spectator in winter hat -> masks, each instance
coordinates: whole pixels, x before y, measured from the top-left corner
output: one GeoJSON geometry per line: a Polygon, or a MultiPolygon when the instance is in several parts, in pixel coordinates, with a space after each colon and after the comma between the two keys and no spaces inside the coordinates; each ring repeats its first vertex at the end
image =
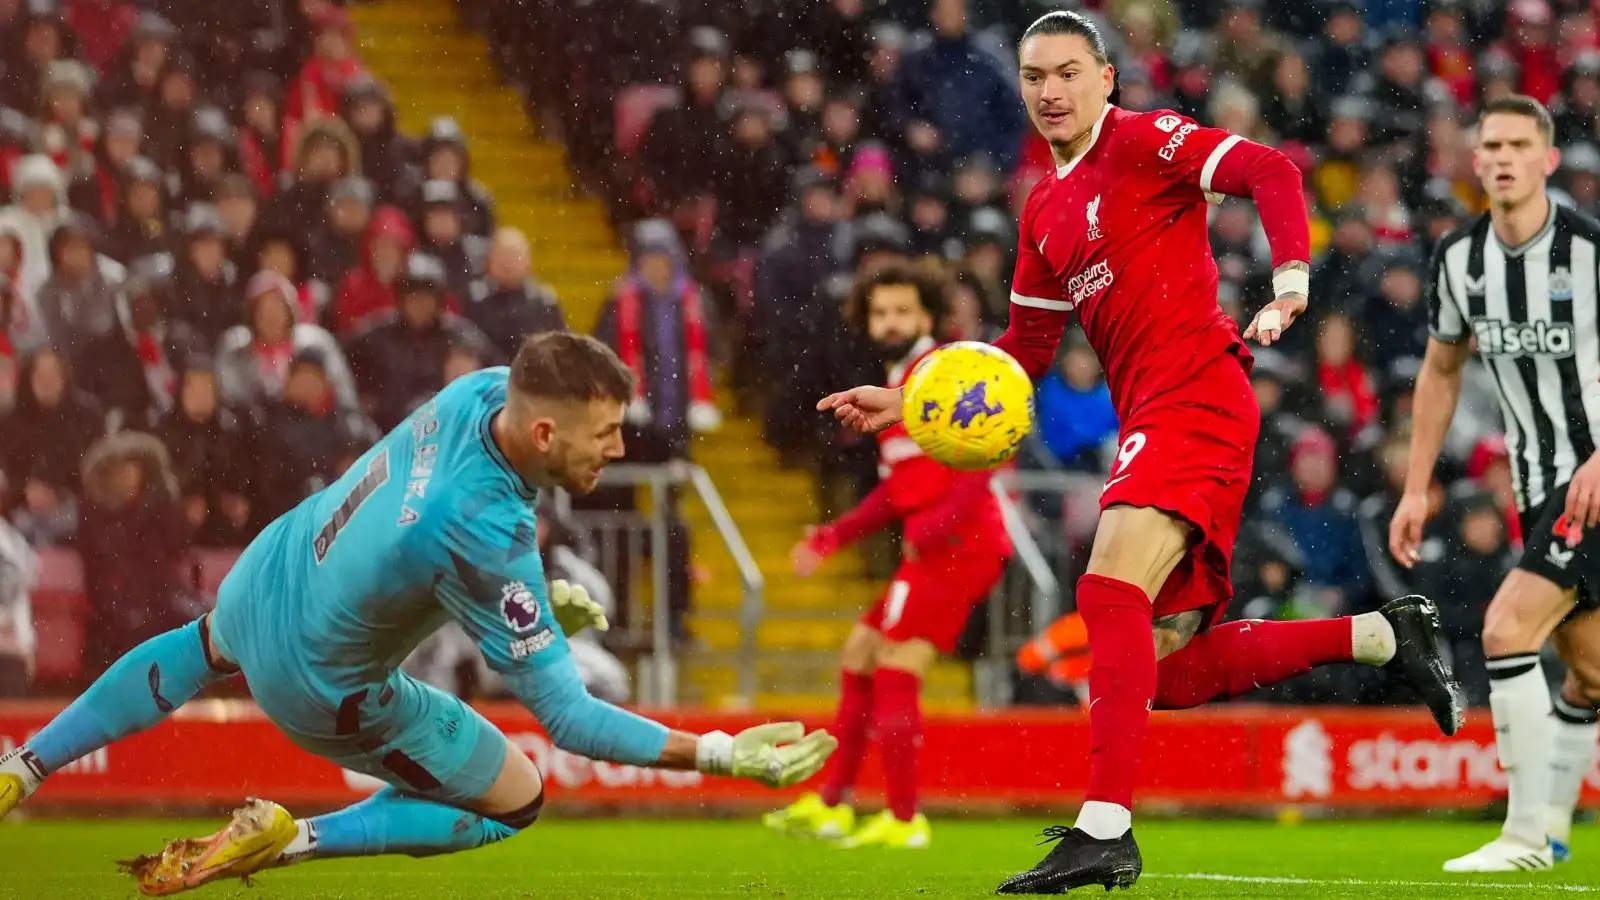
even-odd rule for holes
{"type": "Polygon", "coordinates": [[[280,112],[282,105],[281,90],[276,79],[270,73],[252,72],[244,76],[242,98],[239,105],[240,116],[239,151],[243,170],[250,178],[260,196],[269,198],[278,188],[277,176],[280,169],[291,169],[297,161],[290,158],[291,145],[284,140],[280,112]]]}
{"type": "Polygon", "coordinates": [[[1478,75],[1478,103],[1480,107],[1502,97],[1519,92],[1522,75],[1516,60],[1503,47],[1493,47],[1479,56],[1476,68],[1478,75]]]}
{"type": "Polygon", "coordinates": [[[42,325],[32,304],[39,288],[50,275],[48,237],[62,220],[71,213],[66,201],[66,182],[60,170],[48,156],[36,154],[24,157],[15,164],[11,173],[14,204],[0,209],[0,227],[7,227],[17,235],[21,243],[21,265],[17,274],[20,293],[30,305],[29,321],[34,328],[42,325]]]}
{"type": "Polygon", "coordinates": [[[84,589],[96,607],[85,623],[84,664],[88,671],[103,671],[128,650],[149,639],[193,620],[202,607],[183,584],[189,550],[188,532],[169,455],[158,439],[146,433],[120,432],[97,442],[82,461],[84,509],[78,549],[84,554],[84,589]]]}
{"type": "Polygon", "coordinates": [[[395,282],[398,308],[350,342],[352,362],[366,407],[380,428],[392,428],[410,412],[414,398],[441,388],[445,360],[452,346],[474,346],[480,359],[499,362],[500,357],[492,342],[472,323],[446,310],[445,272],[437,260],[420,253],[412,253],[395,282]]]}
{"type": "Polygon", "coordinates": [[[297,318],[301,321],[317,321],[322,310],[330,301],[330,291],[326,285],[305,275],[306,250],[295,232],[276,229],[263,229],[255,235],[251,245],[252,256],[245,270],[254,274],[269,272],[280,276],[295,286],[297,293],[295,298],[297,318]]]}
{"type": "Polygon", "coordinates": [[[365,72],[354,52],[354,35],[349,13],[341,7],[330,4],[324,6],[315,24],[313,52],[289,87],[284,110],[285,132],[292,141],[299,127],[323,117],[338,115],[345,86],[365,72]]]}
{"type": "Polygon", "coordinates": [[[879,142],[869,141],[861,144],[852,156],[846,181],[845,202],[850,214],[856,216],[878,213],[898,214],[900,207],[899,195],[895,190],[893,164],[888,149],[879,142]]]}
{"type": "Polygon", "coordinates": [[[1514,62],[1521,74],[1520,92],[1533,97],[1543,103],[1549,103],[1559,88],[1561,79],[1561,60],[1554,42],[1554,17],[1547,0],[1512,0],[1506,11],[1506,38],[1498,48],[1504,50],[1514,62]]]}
{"type": "Polygon", "coordinates": [[[374,212],[364,237],[358,266],[347,273],[338,285],[332,310],[333,329],[345,340],[371,326],[396,308],[395,280],[405,271],[406,262],[416,243],[415,233],[407,217],[397,207],[383,206],[374,212]]]}
{"type": "Polygon", "coordinates": [[[261,272],[246,285],[246,324],[236,326],[223,335],[215,357],[219,393],[224,403],[241,409],[282,398],[292,358],[297,352],[312,348],[323,354],[334,389],[341,405],[354,406],[357,401],[355,384],[336,339],[319,326],[298,321],[298,290],[286,279],[274,272],[261,272]]]}
{"type": "Polygon", "coordinates": [[[94,151],[99,137],[99,126],[93,118],[90,102],[93,78],[91,69],[76,60],[61,60],[50,64],[43,79],[39,101],[39,149],[51,157],[69,180],[92,177],[95,169],[94,151]]]}
{"type": "MultiPolygon", "coordinates": [[[[1118,106],[1137,112],[1143,112],[1172,107],[1172,102],[1157,90],[1149,70],[1143,64],[1135,63],[1118,71],[1118,106]]],[[[1024,140],[1032,141],[1038,135],[1030,134],[1024,140]]]]}
{"type": "Polygon", "coordinates": [[[1103,472],[1102,457],[1106,443],[1117,437],[1118,422],[1101,366],[1080,330],[1074,329],[1069,334],[1057,364],[1041,382],[1037,393],[1039,456],[1048,468],[1103,472]]]}
{"type": "Polygon", "coordinates": [[[164,173],[146,157],[134,157],[121,170],[121,185],[115,223],[108,237],[107,246],[111,256],[130,260],[172,249],[172,223],[168,209],[169,197],[164,173]]]}
{"type": "Polygon", "coordinates": [[[1376,421],[1380,411],[1376,385],[1370,373],[1358,355],[1359,347],[1353,322],[1347,314],[1337,311],[1323,316],[1317,331],[1317,383],[1322,401],[1323,421],[1345,437],[1351,437],[1376,421]]]}
{"type": "Polygon", "coordinates": [[[785,151],[778,144],[772,131],[770,111],[762,104],[750,103],[741,107],[734,117],[726,156],[721,165],[724,186],[717,224],[724,238],[737,247],[755,246],[767,231],[786,202],[789,188],[789,166],[785,151]]]}
{"type": "Polygon", "coordinates": [[[146,11],[138,15],[131,33],[109,62],[98,67],[102,76],[98,91],[98,103],[101,108],[147,109],[154,105],[161,75],[165,69],[172,43],[178,36],[177,30],[157,13],[146,11]]]}
{"type": "Polygon", "coordinates": [[[236,132],[226,115],[217,107],[203,107],[195,111],[176,168],[178,179],[178,201],[183,208],[198,203],[215,203],[221,182],[226,176],[238,171],[236,132]]]}
{"type": "Polygon", "coordinates": [[[789,130],[796,135],[807,136],[817,133],[821,125],[821,112],[825,99],[825,90],[816,55],[809,50],[797,49],[789,52],[784,59],[785,67],[782,88],[789,130]]]}
{"type": "Polygon", "coordinates": [[[464,199],[455,183],[447,181],[430,181],[423,184],[418,247],[420,251],[434,258],[444,267],[447,291],[451,297],[460,299],[469,293],[471,283],[481,272],[486,240],[464,233],[463,222],[464,199]]]}
{"type": "Polygon", "coordinates": [[[323,118],[307,122],[295,132],[298,136],[295,153],[297,164],[295,171],[279,175],[279,185],[266,218],[275,226],[297,228],[321,220],[332,184],[345,176],[361,174],[362,162],[357,139],[348,127],[338,118],[323,118]]]}
{"type": "Polygon", "coordinates": [[[342,97],[341,114],[359,141],[364,173],[374,184],[379,196],[394,197],[401,183],[409,174],[418,149],[397,130],[393,102],[385,86],[370,74],[364,73],[351,80],[345,87],[342,97]]]}
{"type": "Polygon", "coordinates": [[[786,145],[792,147],[797,161],[800,165],[815,167],[830,177],[842,179],[845,175],[856,146],[861,137],[862,123],[859,99],[852,92],[831,96],[823,103],[819,132],[804,134],[791,129],[784,139],[786,145]]]}
{"type": "Polygon", "coordinates": [[[177,255],[174,317],[186,322],[197,331],[209,346],[214,346],[224,331],[240,322],[237,268],[228,257],[224,226],[216,209],[207,205],[198,205],[187,210],[183,227],[183,247],[177,255]]]}
{"type": "Polygon", "coordinates": [[[344,277],[362,262],[361,251],[365,233],[371,221],[376,196],[372,183],[361,176],[348,176],[334,184],[329,196],[326,220],[316,231],[310,249],[309,276],[336,287],[344,277]]]}
{"type": "Polygon", "coordinates": [[[89,174],[69,183],[69,203],[76,209],[93,217],[103,229],[111,229],[116,223],[126,165],[139,156],[144,142],[142,118],[136,110],[115,110],[107,116],[94,147],[89,174]]]}
{"type": "Polygon", "coordinates": [[[1357,97],[1346,97],[1335,101],[1331,108],[1326,147],[1312,177],[1321,206],[1336,212],[1355,197],[1360,179],[1360,156],[1365,150],[1374,108],[1370,101],[1357,97]]]}
{"type": "Polygon", "coordinates": [[[1383,253],[1375,262],[1373,275],[1365,280],[1377,288],[1365,300],[1360,318],[1366,354],[1377,371],[1387,371],[1398,359],[1406,358],[1421,359],[1426,347],[1428,332],[1428,306],[1422,297],[1425,262],[1412,246],[1383,253]]]}
{"type": "Polygon", "coordinates": [[[548,331],[566,330],[563,313],[553,289],[531,276],[531,251],[527,237],[516,228],[502,227],[496,233],[488,251],[485,275],[472,283],[464,307],[464,315],[482,330],[506,358],[513,358],[525,337],[548,331]]]}
{"type": "Polygon", "coordinates": [[[983,207],[973,211],[962,225],[960,238],[963,248],[963,263],[985,287],[986,296],[1008,296],[1009,279],[1012,272],[1011,250],[1015,243],[1015,231],[1008,216],[991,207],[983,207]]]}
{"type": "Polygon", "coordinates": [[[119,287],[116,300],[117,328],[77,349],[77,368],[83,388],[102,400],[121,426],[136,429],[145,427],[176,404],[180,371],[198,356],[209,356],[209,349],[192,328],[168,316],[173,302],[172,261],[162,255],[134,261],[131,274],[119,287]]]}
{"type": "Polygon", "coordinates": [[[630,244],[630,269],[603,310],[597,333],[635,373],[639,393],[628,411],[628,421],[659,457],[685,458],[689,433],[716,430],[721,423],[712,381],[712,323],[703,290],[690,275],[681,243],[670,223],[656,218],[636,224],[630,244]]]}
{"type": "Polygon", "coordinates": [[[713,192],[713,169],[704,162],[721,158],[727,129],[725,92],[727,40],[713,29],[701,27],[691,31],[689,56],[684,67],[683,104],[658,111],[652,119],[639,145],[638,157],[662,209],[671,210],[713,192]]]}
{"type": "Polygon", "coordinates": [[[917,256],[931,255],[945,257],[953,230],[950,215],[950,191],[948,179],[937,173],[929,172],[919,177],[907,200],[907,219],[912,231],[912,255],[917,256]]]}
{"type": "Polygon", "coordinates": [[[1366,602],[1371,577],[1362,543],[1353,497],[1340,484],[1337,446],[1331,437],[1317,427],[1308,427],[1295,440],[1290,451],[1290,469],[1295,484],[1292,493],[1273,492],[1263,499],[1263,511],[1290,535],[1306,563],[1306,579],[1313,591],[1312,601],[1321,616],[1333,616],[1366,602]]]}
{"type": "Polygon", "coordinates": [[[39,289],[38,302],[52,345],[63,350],[76,362],[78,352],[84,345],[115,330],[117,326],[116,293],[127,272],[122,265],[95,252],[95,235],[90,224],[80,217],[70,217],[57,226],[50,237],[48,248],[52,274],[39,289]]]}
{"type": "Polygon", "coordinates": [[[430,180],[453,182],[463,195],[464,233],[487,237],[493,230],[495,221],[493,203],[486,190],[470,176],[470,156],[465,135],[460,126],[453,118],[441,117],[433,120],[420,149],[421,172],[413,171],[398,192],[410,209],[419,206],[423,182],[430,180]]]}
{"type": "Polygon", "coordinates": [[[1174,109],[1191,118],[1200,118],[1204,114],[1212,84],[1213,42],[1209,35],[1192,31],[1184,31],[1175,38],[1169,58],[1173,71],[1171,91],[1174,109]]]}
{"type": "Polygon", "coordinates": [[[1410,244],[1416,239],[1410,211],[1403,202],[1399,180],[1391,166],[1374,161],[1362,169],[1355,201],[1369,222],[1380,245],[1397,246],[1410,244]]]}
{"type": "Polygon", "coordinates": [[[1228,0],[1216,29],[1216,51],[1213,69],[1216,74],[1233,78],[1246,83],[1261,83],[1269,73],[1278,39],[1261,21],[1261,0],[1228,0]]]}

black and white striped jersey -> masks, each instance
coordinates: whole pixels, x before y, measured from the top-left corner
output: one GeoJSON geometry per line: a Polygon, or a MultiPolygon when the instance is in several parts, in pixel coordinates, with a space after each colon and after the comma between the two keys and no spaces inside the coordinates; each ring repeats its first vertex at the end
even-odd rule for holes
{"type": "Polygon", "coordinates": [[[1524,510],[1539,506],[1550,492],[1566,483],[1595,450],[1600,437],[1600,224],[1576,211],[1552,204],[1552,214],[1542,230],[1520,247],[1505,247],[1494,233],[1487,212],[1468,222],[1439,242],[1431,265],[1430,330],[1434,338],[1454,343],[1475,338],[1477,350],[1495,380],[1504,418],[1519,506],[1524,510]]]}

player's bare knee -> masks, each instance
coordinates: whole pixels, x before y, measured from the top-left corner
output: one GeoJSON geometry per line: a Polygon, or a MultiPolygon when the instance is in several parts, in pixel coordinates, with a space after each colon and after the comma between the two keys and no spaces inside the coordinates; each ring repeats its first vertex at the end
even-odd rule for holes
{"type": "Polygon", "coordinates": [[[1113,506],[1102,514],[1086,572],[1137,585],[1152,596],[1182,559],[1189,546],[1191,527],[1161,510],[1145,507],[1113,506]]]}
{"type": "Polygon", "coordinates": [[[884,641],[881,633],[858,623],[848,635],[840,655],[840,666],[843,671],[858,675],[869,675],[874,668],[878,652],[884,641]]]}
{"type": "Polygon", "coordinates": [[[924,677],[938,658],[939,652],[930,642],[918,638],[904,641],[884,640],[877,649],[874,662],[878,669],[891,669],[907,672],[920,678],[924,677]]]}
{"type": "Polygon", "coordinates": [[[1571,597],[1558,586],[1539,576],[1519,570],[1513,570],[1498,590],[1485,613],[1482,642],[1485,653],[1489,658],[1538,652],[1572,605],[1571,597]]]}

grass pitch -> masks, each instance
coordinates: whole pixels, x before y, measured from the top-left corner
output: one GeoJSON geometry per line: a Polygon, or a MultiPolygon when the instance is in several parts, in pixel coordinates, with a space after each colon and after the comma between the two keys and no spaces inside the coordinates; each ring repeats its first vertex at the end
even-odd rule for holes
{"type": "MultiPolygon", "coordinates": [[[[473,852],[422,860],[401,857],[312,863],[264,874],[252,890],[231,881],[188,894],[198,898],[375,900],[529,898],[572,900],[643,898],[784,898],[980,898],[1011,873],[1030,867],[1045,851],[1033,845],[1042,821],[935,821],[933,849],[925,851],[847,851],[767,832],[754,822],[546,820],[509,842],[473,852]]],[[[1600,835],[1580,826],[1576,861],[1544,873],[1471,877],[1444,875],[1439,863],[1493,837],[1496,826],[1416,821],[1329,822],[1284,826],[1260,822],[1204,821],[1146,822],[1137,828],[1145,858],[1145,877],[1126,897],[1392,898],[1593,897],[1600,900],[1600,835]]],[[[0,826],[0,898],[127,898],[135,896],[128,880],[114,871],[113,860],[156,849],[168,838],[209,833],[220,821],[33,821],[0,826]]],[[[1098,886],[1073,895],[1100,896],[1098,886]]]]}

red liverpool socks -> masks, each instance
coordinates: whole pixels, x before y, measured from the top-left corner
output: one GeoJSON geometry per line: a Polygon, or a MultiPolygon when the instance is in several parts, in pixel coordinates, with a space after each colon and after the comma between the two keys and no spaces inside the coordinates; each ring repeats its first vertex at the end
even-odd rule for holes
{"type": "Polygon", "coordinates": [[[820,791],[821,799],[830,806],[838,805],[855,783],[867,750],[873,716],[873,677],[843,670],[841,674],[841,694],[833,731],[840,744],[832,757],[827,777],[820,791]]]}
{"type": "Polygon", "coordinates": [[[917,761],[922,735],[922,718],[920,708],[920,678],[911,672],[889,668],[878,668],[874,680],[874,691],[877,731],[882,753],[888,807],[895,817],[902,821],[910,821],[917,813],[917,761]]]}
{"type": "Polygon", "coordinates": [[[1305,673],[1322,664],[1352,661],[1352,626],[1350,618],[1298,621],[1239,621],[1223,624],[1195,636],[1186,646],[1159,661],[1154,706],[1158,709],[1187,709],[1215,699],[1240,694],[1305,673]]]}
{"type": "Polygon", "coordinates": [[[1077,608],[1087,627],[1092,664],[1089,678],[1091,749],[1087,800],[1094,804],[1112,804],[1130,811],[1156,680],[1156,660],[1152,629],[1152,601],[1135,585],[1091,573],[1078,579],[1077,608]]]}

